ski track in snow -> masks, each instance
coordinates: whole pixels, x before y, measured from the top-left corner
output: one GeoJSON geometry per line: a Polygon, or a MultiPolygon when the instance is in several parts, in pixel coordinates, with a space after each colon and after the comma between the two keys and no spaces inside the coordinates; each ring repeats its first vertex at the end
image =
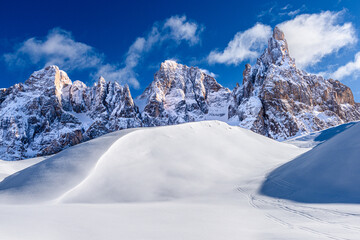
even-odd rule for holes
{"type": "Polygon", "coordinates": [[[355,239],[356,236],[360,236],[360,210],[358,206],[354,206],[359,212],[357,213],[352,213],[345,210],[334,210],[327,208],[322,204],[318,207],[308,204],[298,203],[285,200],[269,198],[256,193],[256,188],[242,187],[238,187],[238,191],[247,197],[249,205],[254,208],[264,212],[266,217],[271,220],[290,229],[294,229],[296,228],[328,239],[341,240],[348,240],[355,239]],[[342,236],[345,231],[347,235],[355,236],[352,238],[342,236]],[[349,222],[354,223],[358,223],[358,225],[348,224],[349,222]],[[295,214],[296,218],[292,218],[295,214]]]}

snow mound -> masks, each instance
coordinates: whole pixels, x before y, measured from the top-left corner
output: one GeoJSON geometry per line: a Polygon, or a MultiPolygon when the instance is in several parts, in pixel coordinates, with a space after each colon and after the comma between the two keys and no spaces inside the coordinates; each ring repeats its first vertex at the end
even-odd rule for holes
{"type": "Polygon", "coordinates": [[[242,128],[229,126],[225,123],[217,121],[205,121],[171,126],[140,129],[127,135],[115,142],[99,160],[89,176],[80,184],[61,197],[60,202],[83,203],[143,202],[154,201],[163,201],[208,196],[220,197],[233,193],[240,181],[244,181],[269,168],[285,162],[304,151],[292,145],[280,143],[242,128]]]}
{"type": "Polygon", "coordinates": [[[14,170],[8,169],[10,164],[15,162],[0,162],[1,166],[0,170],[3,169],[5,175],[11,171],[15,173],[5,178],[0,184],[0,202],[13,203],[24,203],[41,202],[53,200],[62,195],[62,194],[78,184],[87,176],[98,160],[114,142],[131,131],[135,131],[136,129],[120,131],[108,134],[100,138],[96,139],[74,146],[63,151],[29,167],[25,168],[27,164],[30,165],[37,160],[24,160],[18,161],[18,167],[14,170]],[[23,170],[15,172],[23,168],[23,170]]]}
{"type": "Polygon", "coordinates": [[[319,203],[360,203],[360,188],[358,184],[360,180],[360,122],[340,133],[288,163],[280,167],[269,174],[261,189],[261,193],[269,196],[302,202],[319,203]]]}

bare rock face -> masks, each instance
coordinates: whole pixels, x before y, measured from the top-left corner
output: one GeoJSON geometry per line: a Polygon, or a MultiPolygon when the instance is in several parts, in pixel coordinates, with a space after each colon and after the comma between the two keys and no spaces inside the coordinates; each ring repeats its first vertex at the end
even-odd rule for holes
{"type": "Polygon", "coordinates": [[[115,82],[107,82],[102,78],[92,87],[88,87],[83,83],[79,81],[72,82],[64,71],[55,66],[50,66],[32,74],[24,84],[17,84],[7,89],[1,89],[0,94],[0,159],[13,160],[52,154],[60,151],[65,148],[118,129],[141,126],[140,114],[133,101],[127,86],[123,87],[115,82]]]}
{"type": "Polygon", "coordinates": [[[229,122],[237,122],[241,126],[252,130],[256,132],[275,139],[281,140],[304,133],[321,130],[336,125],[360,119],[360,108],[354,101],[352,90],[338,81],[330,79],[324,79],[323,77],[309,74],[296,68],[295,60],[290,57],[287,43],[284,34],[277,26],[268,42],[268,46],[253,68],[246,64],[243,76],[243,86],[234,88],[233,95],[233,102],[229,108],[229,122]]]}
{"type": "Polygon", "coordinates": [[[146,89],[143,94],[136,99],[137,104],[142,110],[143,126],[154,126],[169,125],[187,122],[198,121],[210,119],[215,119],[227,121],[228,107],[231,93],[229,89],[223,87],[212,77],[206,74],[198,68],[190,67],[174,62],[176,61],[167,60],[161,64],[160,70],[154,75],[154,80],[146,89]]]}

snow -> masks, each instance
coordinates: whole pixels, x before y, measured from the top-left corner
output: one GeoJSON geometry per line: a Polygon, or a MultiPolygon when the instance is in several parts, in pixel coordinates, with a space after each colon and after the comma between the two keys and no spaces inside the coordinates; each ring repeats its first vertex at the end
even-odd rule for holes
{"type": "Polygon", "coordinates": [[[360,124],[358,123],[347,129],[290,162],[271,172],[266,181],[262,187],[261,192],[270,196],[293,200],[302,202],[319,203],[360,203],[360,189],[358,185],[360,181],[360,143],[359,139],[360,133],[360,124]]]}
{"type": "Polygon", "coordinates": [[[311,148],[316,146],[328,140],[356,124],[358,122],[352,122],[344,124],[338,126],[332,127],[321,131],[313,132],[309,134],[303,134],[303,135],[288,139],[288,140],[284,141],[285,143],[289,143],[302,148],[311,148]]]}
{"type": "MultiPolygon", "coordinates": [[[[360,206],[355,204],[308,204],[273,198],[259,194],[259,188],[269,172],[299,156],[311,152],[304,148],[299,148],[291,144],[278,142],[238,127],[234,127],[218,121],[207,121],[162,127],[132,129],[115,132],[67,149],[43,161],[16,173],[0,183],[0,230],[2,239],[56,239],[125,239],[129,240],[152,239],[204,239],[209,240],[228,239],[357,239],[360,233],[360,206]]],[[[358,125],[356,125],[329,140],[335,139],[358,125]]],[[[317,147],[324,146],[326,142],[317,147]]]]}
{"type": "Polygon", "coordinates": [[[69,202],[89,202],[93,203],[116,202],[161,201],[186,198],[190,197],[227,194],[235,190],[237,182],[247,179],[260,167],[283,159],[290,155],[300,151],[291,146],[284,146],[275,141],[263,137],[259,138],[256,134],[241,128],[233,128],[222,122],[214,121],[189,124],[184,124],[177,127],[169,127],[142,129],[132,132],[114,143],[97,163],[95,168],[89,176],[79,185],[63,196],[62,201],[69,202]],[[264,159],[265,155],[270,157],[264,159]]]}
{"type": "Polygon", "coordinates": [[[1,181],[6,177],[14,173],[24,169],[42,161],[49,157],[49,156],[45,157],[40,157],[29,159],[18,161],[8,161],[0,160],[0,181],[1,181]]]}
{"type": "Polygon", "coordinates": [[[95,139],[75,146],[67,149],[40,162],[16,173],[4,179],[0,184],[0,202],[11,203],[25,203],[48,202],[55,200],[60,195],[67,191],[81,182],[88,174],[94,166],[101,155],[117,140],[128,133],[136,130],[125,130],[108,134],[100,139],[95,139]]]}

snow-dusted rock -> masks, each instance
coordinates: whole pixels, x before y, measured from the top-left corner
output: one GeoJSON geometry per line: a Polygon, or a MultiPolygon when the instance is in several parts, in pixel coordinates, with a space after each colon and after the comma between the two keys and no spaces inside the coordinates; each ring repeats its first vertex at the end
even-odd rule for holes
{"type": "Polygon", "coordinates": [[[41,155],[47,155],[55,153],[67,147],[118,129],[141,126],[140,115],[137,108],[134,104],[127,86],[123,87],[117,83],[107,82],[102,78],[92,87],[88,87],[83,83],[79,81],[72,82],[64,71],[55,66],[50,66],[38,71],[34,72],[24,84],[17,84],[9,88],[0,90],[0,158],[7,160],[23,159],[41,155]]]}
{"type": "Polygon", "coordinates": [[[218,83],[215,79],[197,67],[190,67],[168,60],[162,63],[160,69],[154,76],[154,80],[134,102],[128,86],[122,86],[115,82],[107,82],[102,77],[90,88],[80,81],[72,82],[64,71],[54,65],[33,73],[25,83],[17,84],[7,89],[0,89],[0,159],[11,160],[53,154],[65,148],[119,129],[147,126],[158,126],[205,120],[218,120],[238,125],[269,137],[280,140],[301,134],[325,129],[329,127],[360,119],[360,106],[355,102],[350,88],[337,81],[310,74],[298,69],[290,55],[284,33],[276,27],[267,48],[254,66],[247,64],[243,73],[243,85],[237,85],[232,92],[218,83]]]}
{"type": "Polygon", "coordinates": [[[231,95],[230,90],[222,86],[212,77],[195,67],[190,67],[174,62],[176,61],[168,60],[161,64],[160,70],[155,75],[154,80],[136,100],[139,107],[140,105],[142,110],[143,124],[146,126],[154,126],[169,125],[181,123],[213,119],[227,121],[228,107],[231,95]]]}
{"type": "Polygon", "coordinates": [[[281,140],[304,133],[322,130],[329,127],[356,120],[360,120],[360,109],[358,104],[354,102],[352,90],[338,81],[307,73],[296,68],[295,61],[290,56],[286,40],[282,31],[277,26],[274,30],[273,35],[269,40],[268,47],[259,59],[253,68],[247,64],[243,73],[243,85],[235,88],[233,92],[233,102],[229,108],[229,114],[230,122],[236,122],[241,126],[252,130],[263,135],[276,139],[281,140]]]}

